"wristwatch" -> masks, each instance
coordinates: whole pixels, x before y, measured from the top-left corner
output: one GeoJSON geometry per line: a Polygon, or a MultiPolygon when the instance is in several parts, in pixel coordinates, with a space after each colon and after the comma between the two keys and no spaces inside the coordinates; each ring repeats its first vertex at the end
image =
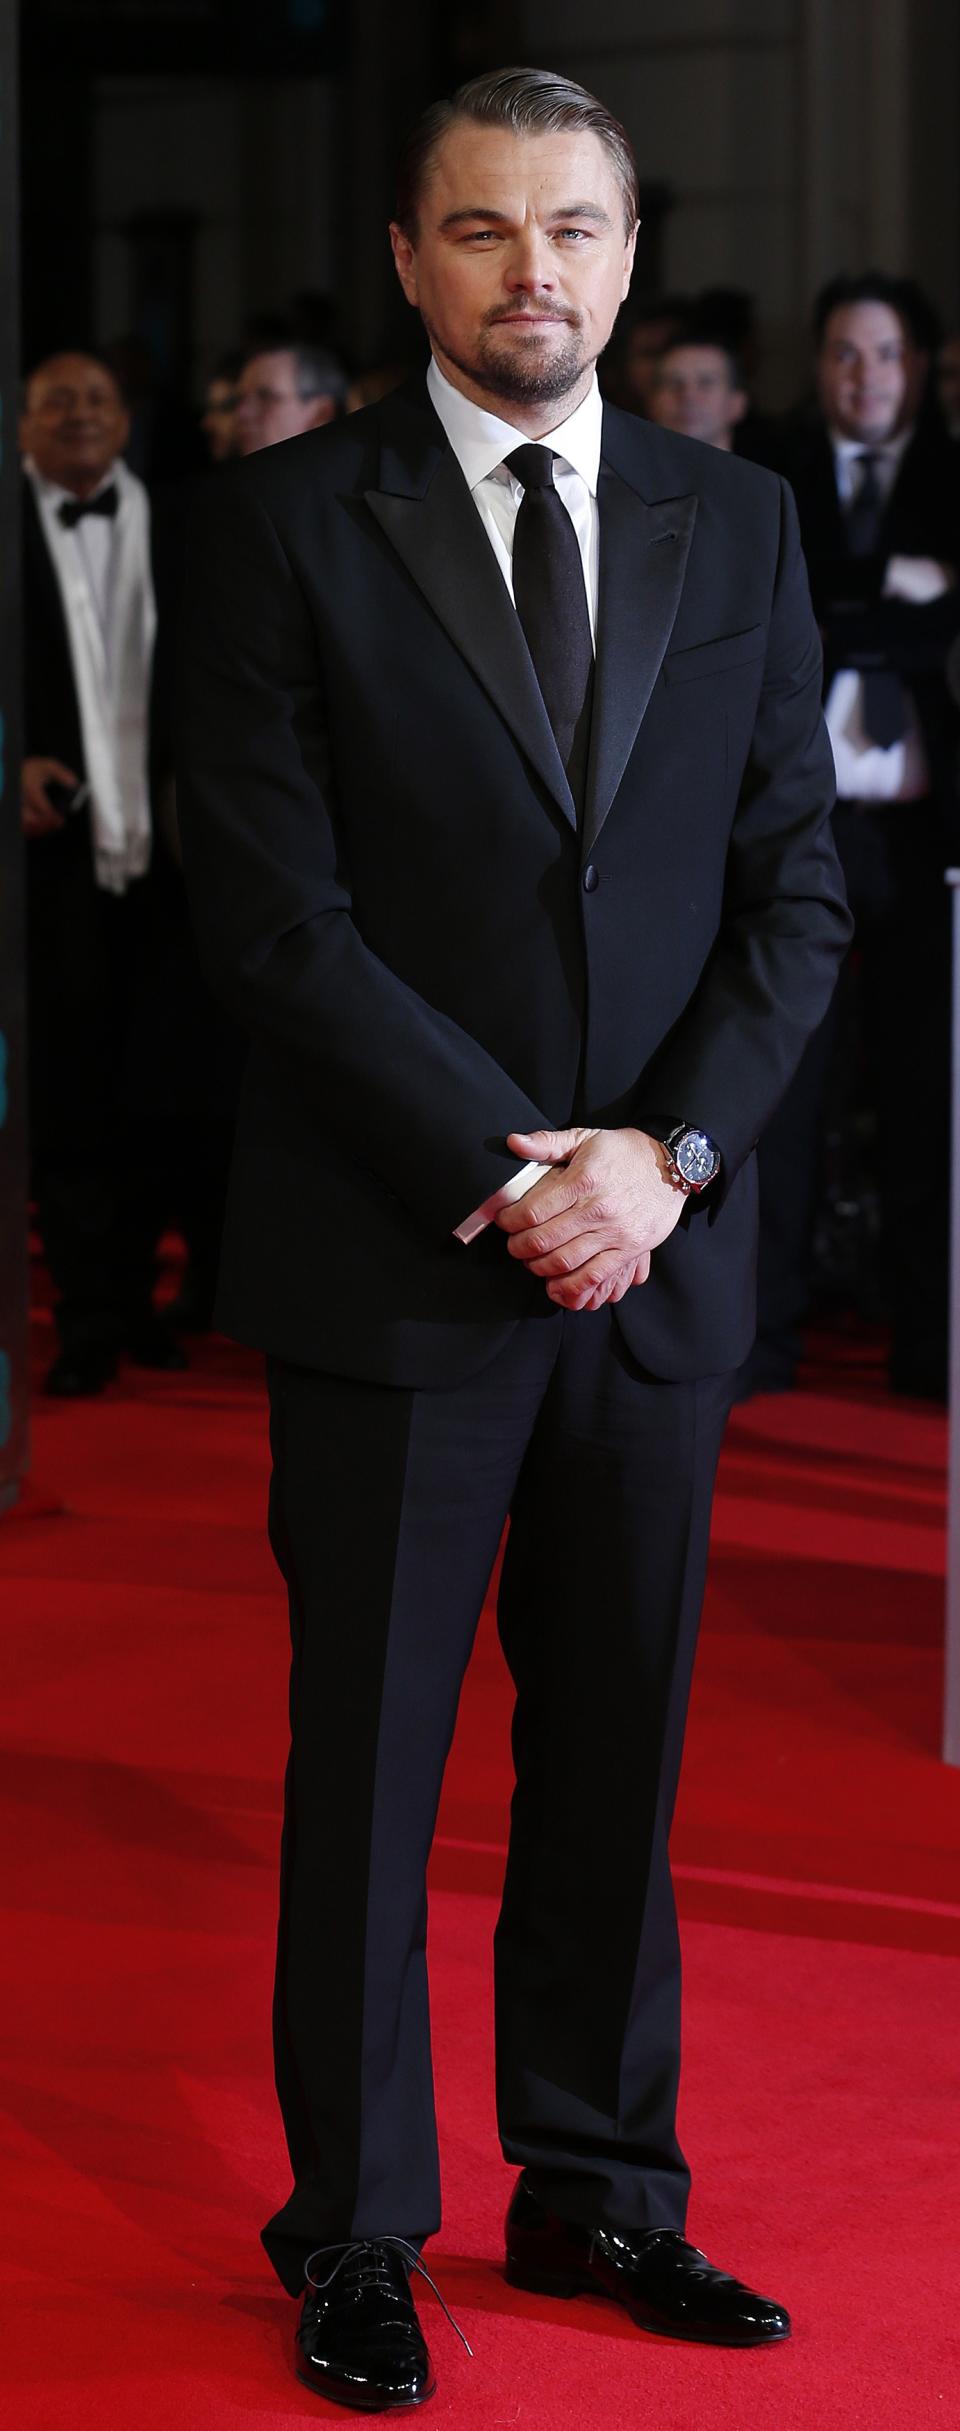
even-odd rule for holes
{"type": "Polygon", "coordinates": [[[705,1131],[687,1124],[679,1124],[661,1140],[670,1161],[676,1183],[685,1190],[699,1195],[715,1180],[720,1168],[721,1158],[717,1145],[705,1131]]]}

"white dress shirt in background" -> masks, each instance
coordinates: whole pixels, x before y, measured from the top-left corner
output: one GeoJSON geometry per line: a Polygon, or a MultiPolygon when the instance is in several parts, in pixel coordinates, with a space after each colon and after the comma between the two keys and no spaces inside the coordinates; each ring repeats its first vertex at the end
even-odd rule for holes
{"type": "MultiPolygon", "coordinates": [[[[930,789],[929,771],[920,730],[909,694],[905,693],[906,728],[903,737],[884,747],[871,740],[863,718],[863,677],[859,670],[841,669],[834,675],[825,705],[825,717],[834,756],[839,799],[878,803],[906,802],[926,795],[930,789]]],[[[883,444],[872,445],[831,434],[835,476],[842,512],[852,505],[863,477],[861,459],[866,452],[872,456],[877,485],[884,504],[892,490],[913,431],[905,431],[883,444]]],[[[941,595],[949,587],[946,571],[931,560],[892,556],[888,562],[883,585],[884,597],[900,597],[918,605],[941,595]]]]}
{"type": "Polygon", "coordinates": [[[61,598],[82,739],[96,884],[109,893],[120,894],[149,867],[152,843],[149,777],[149,702],[156,619],[150,549],[150,510],[146,489],[119,457],[92,495],[114,485],[118,495],[115,515],[85,515],[71,528],[61,523],[59,508],[74,495],[42,476],[29,456],[25,465],[61,598]]]}

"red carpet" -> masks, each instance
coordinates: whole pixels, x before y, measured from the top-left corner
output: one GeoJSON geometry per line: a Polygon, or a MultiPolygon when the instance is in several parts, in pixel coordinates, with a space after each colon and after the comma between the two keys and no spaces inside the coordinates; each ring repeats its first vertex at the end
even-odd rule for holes
{"type": "MultiPolygon", "coordinates": [[[[691,2233],[723,2262],[792,2306],[797,2334],[787,2347],[738,2355],[646,2339],[600,2302],[564,2305],[508,2292],[496,2267],[509,2177],[498,2157],[493,2124],[489,1954],[508,1788],[507,1691],[488,1615],[466,1689],[434,1865],[432,1957],[447,2219],[428,2259],[474,2345],[472,2365],[424,2293],[441,2386],[425,2420],[476,2431],[786,2431],[907,2431],[960,2419],[957,2328],[960,1779],[938,1763],[945,1427],[940,1415],[893,1402],[854,1351],[789,1398],[755,1403],[732,1421],[718,1503],[712,1576],[675,1843],[688,1987],[682,2132],[695,2169],[691,2233]]],[[[213,1342],[183,1380],[125,1375],[98,1403],[37,1406],[32,1502],[0,1523],[7,1659],[2,2039],[7,2421],[29,2431],[265,2431],[298,2421],[351,2419],[298,2388],[287,2355],[294,2310],[261,2262],[256,2231],[285,2181],[267,2041],[287,1652],[285,1615],[264,1539],[265,1450],[256,1365],[213,1342]]]]}

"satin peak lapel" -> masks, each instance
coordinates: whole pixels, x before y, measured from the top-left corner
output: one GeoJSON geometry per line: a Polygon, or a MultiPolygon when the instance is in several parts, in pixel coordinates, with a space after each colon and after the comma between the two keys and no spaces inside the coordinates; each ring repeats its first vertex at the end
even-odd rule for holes
{"type": "Polygon", "coordinates": [[[403,486],[367,490],[366,501],[388,539],[450,637],[504,719],[566,819],[576,827],[576,808],[519,621],[452,448],[434,449],[425,475],[401,474],[403,486]]]}
{"type": "Polygon", "coordinates": [[[596,673],[584,822],[584,850],[588,853],[596,841],[616,795],[668,645],[678,609],[697,507],[695,493],[650,504],[605,460],[599,481],[599,593],[596,673]]]}

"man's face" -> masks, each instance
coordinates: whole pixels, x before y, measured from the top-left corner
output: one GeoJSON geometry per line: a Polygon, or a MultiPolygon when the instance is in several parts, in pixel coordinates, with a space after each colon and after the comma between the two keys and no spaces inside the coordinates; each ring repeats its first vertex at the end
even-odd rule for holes
{"type": "Polygon", "coordinates": [[[671,316],[658,320],[640,322],[630,333],[624,361],[624,377],[626,400],[631,409],[645,416],[650,415],[660,356],[676,337],[679,325],[671,316]]]}
{"type": "Polygon", "coordinates": [[[710,345],[690,344],[673,346],[658,364],[650,410],[652,419],[660,425],[717,447],[730,449],[734,428],[746,412],[748,400],[745,392],[734,384],[730,362],[722,348],[710,345]]]}
{"type": "Polygon", "coordinates": [[[437,148],[425,179],[415,237],[391,227],[395,260],[406,298],[419,309],[441,369],[462,392],[494,412],[512,405],[538,417],[554,403],[569,413],[589,387],[593,364],[606,344],[629,284],[636,232],[625,235],[622,192],[604,146],[590,130],[523,135],[465,120],[454,123],[437,148]]]}
{"type": "Polygon", "coordinates": [[[827,424],[840,435],[867,444],[882,444],[907,425],[917,408],[925,363],[897,312],[884,303],[871,301],[839,306],[831,313],[825,326],[817,362],[817,386],[827,424]]]}
{"type": "Polygon", "coordinates": [[[109,370],[84,355],[66,354],[48,359],[29,380],[20,434],[23,451],[31,456],[42,476],[75,494],[88,495],[97,487],[127,442],[130,422],[118,387],[109,370]]]}
{"type": "Polygon", "coordinates": [[[213,462],[222,462],[238,453],[235,424],[237,400],[237,387],[233,381],[215,377],[207,383],[205,406],[201,423],[213,462]]]}
{"type": "Polygon", "coordinates": [[[290,349],[263,352],[247,361],[238,380],[235,425],[238,453],[246,456],[331,420],[334,412],[334,399],[323,396],[303,397],[298,393],[296,356],[290,349]]]}

